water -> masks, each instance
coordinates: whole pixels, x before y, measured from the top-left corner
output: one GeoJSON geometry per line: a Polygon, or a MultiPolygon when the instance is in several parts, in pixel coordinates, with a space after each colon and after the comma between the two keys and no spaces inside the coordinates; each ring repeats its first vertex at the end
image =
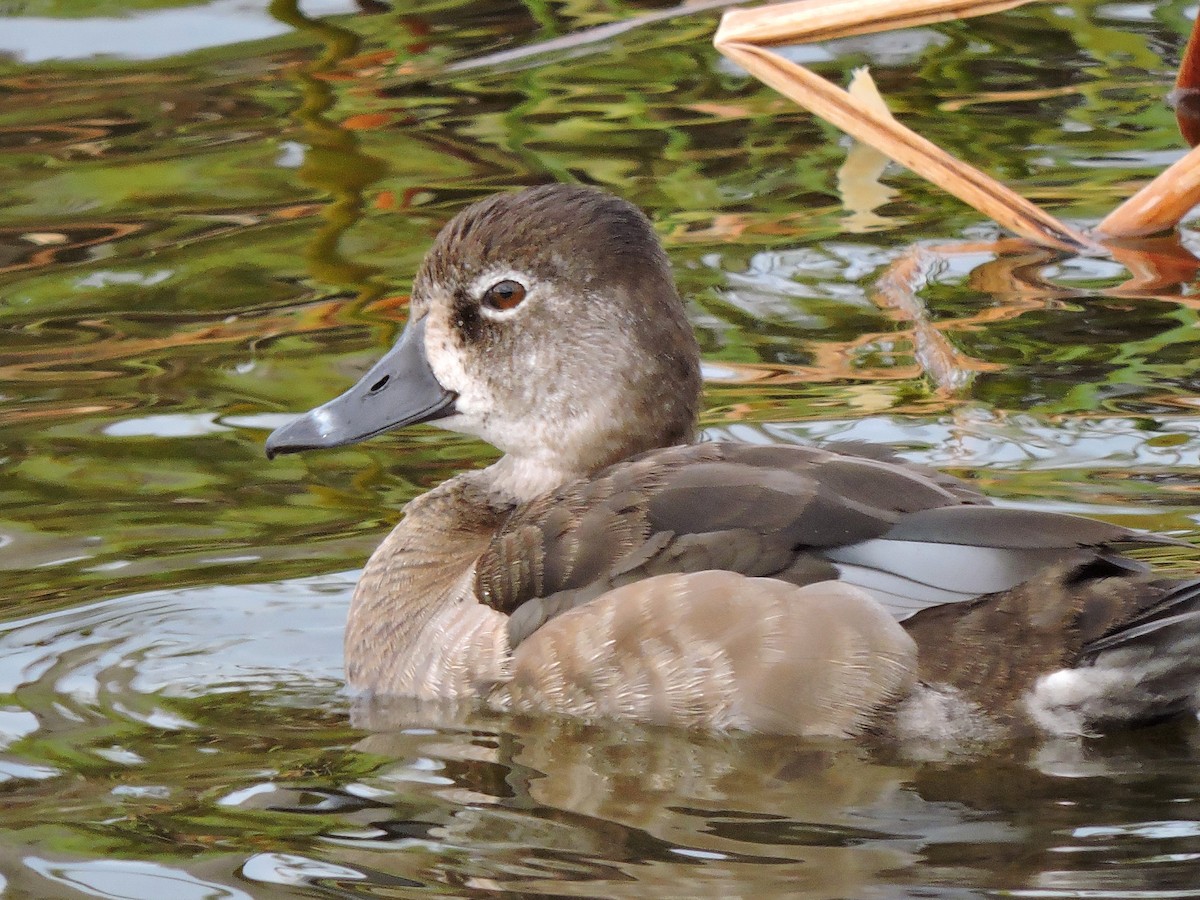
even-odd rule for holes
{"type": "MultiPolygon", "coordinates": [[[[966,756],[469,715],[393,706],[357,709],[341,689],[341,624],[359,566],[411,497],[493,452],[467,439],[419,429],[343,450],[265,462],[261,444],[270,427],[344,389],[399,333],[413,270],[438,227],[464,204],[494,190],[555,179],[601,183],[646,207],[665,239],[706,356],[706,430],[742,441],[870,439],[974,480],[1003,502],[1074,511],[1200,540],[1196,262],[1162,242],[1116,260],[990,249],[996,229],[909,174],[889,169],[883,203],[847,211],[837,187],[845,141],[714,55],[715,12],[661,20],[588,45],[522,54],[536,43],[638,16],[653,5],[542,4],[223,0],[18,0],[0,6],[0,315],[0,888],[10,897],[248,897],[454,896],[1181,897],[1200,892],[1200,728],[1182,723],[1099,740],[1022,745],[966,756]]],[[[868,60],[892,107],[919,130],[1077,223],[1093,223],[1182,150],[1164,96],[1194,12],[1183,3],[1074,3],[787,51],[836,78],[868,60]]],[[[1160,553],[1159,565],[1196,571],[1196,551],[1160,553]]]]}

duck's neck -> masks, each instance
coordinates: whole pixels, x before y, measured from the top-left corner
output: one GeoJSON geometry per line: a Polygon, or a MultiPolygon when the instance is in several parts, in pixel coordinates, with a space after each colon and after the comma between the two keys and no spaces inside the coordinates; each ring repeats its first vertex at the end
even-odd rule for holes
{"type": "Polygon", "coordinates": [[[571,452],[551,452],[535,455],[506,454],[487,468],[460,477],[471,479],[489,498],[493,504],[514,506],[529,502],[565,484],[590,477],[616,463],[650,450],[691,443],[695,440],[694,428],[690,422],[687,426],[658,434],[648,433],[635,443],[628,435],[598,435],[584,445],[571,448],[571,452]]]}
{"type": "Polygon", "coordinates": [[[506,455],[480,472],[473,473],[475,482],[484,490],[494,505],[516,505],[530,501],[564,484],[591,474],[591,470],[561,465],[548,459],[506,455]]]}

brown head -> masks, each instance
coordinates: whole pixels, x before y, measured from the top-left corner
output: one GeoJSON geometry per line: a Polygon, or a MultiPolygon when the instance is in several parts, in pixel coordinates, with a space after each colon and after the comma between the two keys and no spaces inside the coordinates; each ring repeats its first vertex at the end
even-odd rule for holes
{"type": "Polygon", "coordinates": [[[628,202],[592,188],[552,185],[487,198],[458,214],[439,234],[414,280],[410,321],[397,345],[350,391],[270,435],[268,454],[350,443],[398,426],[424,421],[485,439],[507,455],[500,465],[515,495],[529,495],[639,452],[692,440],[700,394],[699,354],[664,253],[647,218],[628,202]]]}

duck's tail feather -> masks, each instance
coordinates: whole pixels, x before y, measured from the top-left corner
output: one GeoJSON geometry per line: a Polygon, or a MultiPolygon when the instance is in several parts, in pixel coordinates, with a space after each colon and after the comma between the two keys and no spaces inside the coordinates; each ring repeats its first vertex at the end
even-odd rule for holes
{"type": "Polygon", "coordinates": [[[1027,698],[1027,707],[1034,720],[1051,732],[1087,734],[1117,726],[1151,722],[1200,711],[1200,579],[1176,582],[1158,582],[1164,592],[1143,610],[1108,633],[1084,643],[1077,666],[1059,670],[1040,678],[1027,698]]]}
{"type": "Polygon", "coordinates": [[[1111,632],[1086,643],[1082,649],[1085,661],[1093,662],[1103,652],[1121,647],[1129,647],[1148,643],[1154,647],[1172,643],[1179,638],[1196,640],[1200,644],[1200,578],[1172,583],[1164,582],[1166,592],[1158,600],[1111,632]]]}

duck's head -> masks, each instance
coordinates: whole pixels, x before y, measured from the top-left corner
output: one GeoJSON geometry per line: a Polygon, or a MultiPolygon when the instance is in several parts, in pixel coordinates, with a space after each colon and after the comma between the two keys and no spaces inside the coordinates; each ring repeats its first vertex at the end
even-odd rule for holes
{"type": "Polygon", "coordinates": [[[409,322],[396,345],[349,391],[274,431],[267,440],[267,455],[354,443],[397,427],[424,422],[482,438],[507,454],[502,461],[515,494],[531,494],[644,450],[691,440],[700,394],[699,354],[665,255],[647,218],[630,203],[592,188],[551,185],[490,197],[464,210],[442,229],[414,280],[409,322]]]}

